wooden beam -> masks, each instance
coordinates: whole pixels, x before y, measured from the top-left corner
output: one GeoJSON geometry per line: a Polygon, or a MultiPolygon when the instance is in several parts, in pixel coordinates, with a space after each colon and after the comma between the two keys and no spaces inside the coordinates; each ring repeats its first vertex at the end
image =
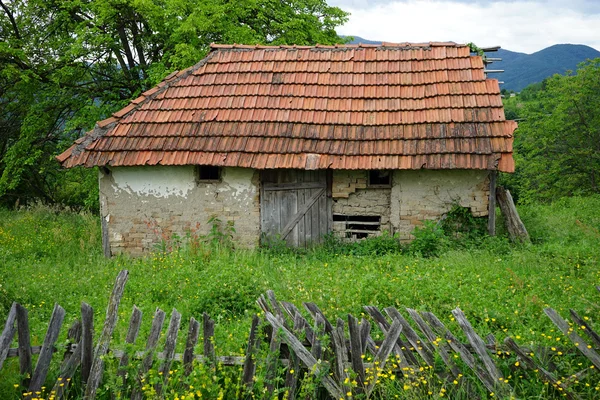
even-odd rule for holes
{"type": "Polygon", "coordinates": [[[488,234],[491,236],[495,236],[496,232],[496,212],[495,214],[496,206],[496,185],[497,171],[493,170],[494,171],[490,171],[489,195],[488,208],[488,234]]]}

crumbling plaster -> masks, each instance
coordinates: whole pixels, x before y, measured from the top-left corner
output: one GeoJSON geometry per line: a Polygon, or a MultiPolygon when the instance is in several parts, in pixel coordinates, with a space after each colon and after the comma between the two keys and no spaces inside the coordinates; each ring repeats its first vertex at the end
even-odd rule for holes
{"type": "Polygon", "coordinates": [[[125,251],[131,254],[139,254],[152,248],[162,241],[169,241],[175,233],[182,238],[188,233],[195,235],[206,235],[212,226],[207,222],[212,216],[216,216],[225,224],[232,222],[235,230],[233,234],[235,243],[242,247],[253,247],[258,244],[260,220],[259,213],[259,183],[258,174],[255,170],[240,168],[223,168],[220,182],[198,182],[194,166],[148,166],[144,167],[125,167],[111,168],[108,174],[101,171],[99,175],[101,215],[107,222],[111,250],[113,254],[125,251]]]}

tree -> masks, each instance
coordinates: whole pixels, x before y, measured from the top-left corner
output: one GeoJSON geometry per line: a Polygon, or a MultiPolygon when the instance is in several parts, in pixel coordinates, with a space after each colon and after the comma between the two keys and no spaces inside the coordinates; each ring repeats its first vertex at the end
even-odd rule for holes
{"type": "MultiPolygon", "coordinates": [[[[103,119],[155,84],[172,71],[185,68],[197,62],[207,54],[211,42],[254,44],[330,44],[343,42],[334,29],[345,22],[348,14],[336,7],[329,7],[323,0],[5,0],[0,0],[0,171],[0,202],[12,203],[17,199],[39,198],[52,202],[80,204],[86,197],[84,192],[95,186],[95,171],[59,171],[54,156],[92,127],[95,121],[103,119]]],[[[97,196],[93,192],[86,201],[91,205],[97,196]]]]}
{"type": "Polygon", "coordinates": [[[600,193],[600,112],[600,58],[580,64],[576,72],[564,76],[555,75],[520,96],[523,106],[519,113],[523,118],[515,135],[516,172],[514,177],[508,179],[509,184],[517,189],[521,201],[549,201],[566,196],[600,193]]]}

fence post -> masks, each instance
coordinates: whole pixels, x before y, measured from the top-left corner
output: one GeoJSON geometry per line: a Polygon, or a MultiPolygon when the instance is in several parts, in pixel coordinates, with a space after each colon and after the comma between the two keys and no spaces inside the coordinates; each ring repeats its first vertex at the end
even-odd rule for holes
{"type": "Polygon", "coordinates": [[[66,312],[60,305],[55,304],[47,332],[40,353],[33,376],[30,383],[28,391],[34,393],[41,390],[41,388],[46,378],[48,370],[54,349],[54,344],[57,340],[66,312]]]}
{"type": "Polygon", "coordinates": [[[94,358],[86,387],[84,399],[92,400],[95,399],[97,389],[101,379],[104,367],[103,356],[107,353],[110,342],[118,317],[118,309],[128,277],[128,271],[124,270],[119,273],[117,278],[109,301],[103,330],[95,351],[94,358]]]}
{"type": "Polygon", "coordinates": [[[3,363],[6,358],[8,354],[9,349],[16,331],[15,324],[17,303],[13,303],[8,315],[3,332],[0,336],[0,370],[2,367],[3,363]]]}

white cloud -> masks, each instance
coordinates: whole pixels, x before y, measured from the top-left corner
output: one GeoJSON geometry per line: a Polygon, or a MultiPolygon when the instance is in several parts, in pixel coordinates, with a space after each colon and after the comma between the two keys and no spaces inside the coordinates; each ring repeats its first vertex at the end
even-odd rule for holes
{"type": "Polygon", "coordinates": [[[532,0],[524,2],[498,1],[487,2],[451,0],[408,0],[402,1],[330,0],[330,5],[337,5],[352,14],[348,23],[338,29],[338,33],[345,35],[356,35],[366,39],[399,42],[454,41],[460,43],[473,42],[481,47],[499,45],[506,49],[530,53],[537,51],[554,44],[563,43],[585,44],[600,50],[600,11],[599,2],[590,3],[586,0],[573,0],[569,2],[556,0],[538,1],[532,0]]]}

